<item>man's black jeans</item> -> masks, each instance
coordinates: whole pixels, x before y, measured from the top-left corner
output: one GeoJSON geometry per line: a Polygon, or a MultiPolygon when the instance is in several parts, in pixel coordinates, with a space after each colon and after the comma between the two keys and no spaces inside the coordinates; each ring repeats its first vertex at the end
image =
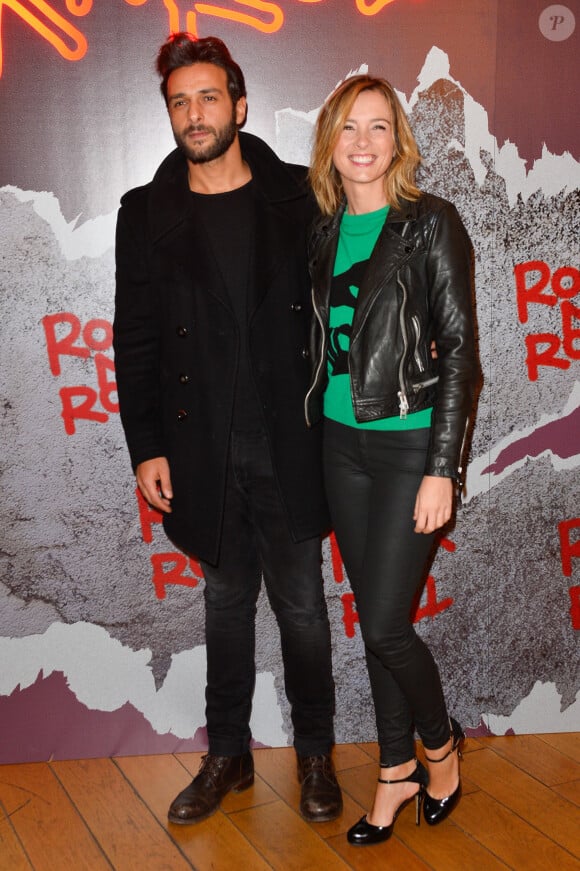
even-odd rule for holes
{"type": "Polygon", "coordinates": [[[321,572],[320,537],[297,543],[293,541],[275,480],[267,439],[264,433],[232,433],[219,561],[217,567],[202,563],[205,579],[207,667],[206,712],[210,754],[229,756],[246,753],[251,739],[249,722],[255,681],[255,626],[256,604],[263,574],[266,590],[280,630],[286,693],[291,706],[295,748],[301,757],[329,753],[333,743],[334,686],[331,668],[331,640],[321,572]]]}

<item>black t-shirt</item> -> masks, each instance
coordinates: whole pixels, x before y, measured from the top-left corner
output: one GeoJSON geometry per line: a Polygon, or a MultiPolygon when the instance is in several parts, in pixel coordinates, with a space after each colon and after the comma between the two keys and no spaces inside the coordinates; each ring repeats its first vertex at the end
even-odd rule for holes
{"type": "Polygon", "coordinates": [[[238,324],[240,340],[233,423],[233,429],[240,431],[259,431],[263,426],[259,401],[251,374],[248,343],[248,300],[250,283],[253,279],[256,250],[256,206],[253,180],[237,189],[222,193],[207,195],[192,192],[196,216],[202,223],[209,240],[214,259],[225,284],[233,312],[238,324]]]}

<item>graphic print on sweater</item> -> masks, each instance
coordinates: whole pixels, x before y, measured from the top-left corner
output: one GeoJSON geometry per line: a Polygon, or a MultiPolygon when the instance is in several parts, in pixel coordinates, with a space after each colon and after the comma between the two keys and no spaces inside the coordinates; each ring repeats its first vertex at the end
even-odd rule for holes
{"type": "Polygon", "coordinates": [[[348,374],[348,354],[350,346],[352,325],[356,301],[368,262],[365,260],[351,265],[347,271],[333,277],[329,323],[328,370],[329,376],[348,374]]]}

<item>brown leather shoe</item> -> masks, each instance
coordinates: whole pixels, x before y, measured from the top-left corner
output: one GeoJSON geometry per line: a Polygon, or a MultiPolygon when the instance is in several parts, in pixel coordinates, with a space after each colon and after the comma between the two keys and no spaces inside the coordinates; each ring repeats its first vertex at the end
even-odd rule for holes
{"type": "Polygon", "coordinates": [[[338,817],[342,811],[343,805],[341,791],[337,781],[334,766],[330,755],[318,755],[320,756],[302,757],[298,756],[298,778],[301,784],[300,814],[307,820],[313,822],[329,821],[338,817]]]}
{"type": "Polygon", "coordinates": [[[176,797],[169,808],[168,817],[169,821],[178,824],[194,824],[212,815],[218,808],[223,797],[230,791],[239,792],[248,788],[254,783],[254,767],[251,751],[242,755],[227,757],[208,754],[203,756],[199,772],[190,785],[176,797]]]}

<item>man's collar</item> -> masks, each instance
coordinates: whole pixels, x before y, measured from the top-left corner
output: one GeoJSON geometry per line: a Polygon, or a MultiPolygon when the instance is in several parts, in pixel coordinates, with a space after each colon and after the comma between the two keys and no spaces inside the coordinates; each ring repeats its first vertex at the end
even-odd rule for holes
{"type": "MultiPolygon", "coordinates": [[[[152,181],[149,211],[152,233],[154,240],[166,234],[187,217],[189,206],[189,188],[187,166],[187,160],[180,150],[176,148],[165,159],[159,167],[152,181]]],[[[274,204],[302,197],[307,194],[306,181],[293,174],[288,166],[280,160],[272,149],[263,141],[252,134],[239,132],[240,144],[243,158],[248,164],[258,191],[266,200],[274,204]]]]}

